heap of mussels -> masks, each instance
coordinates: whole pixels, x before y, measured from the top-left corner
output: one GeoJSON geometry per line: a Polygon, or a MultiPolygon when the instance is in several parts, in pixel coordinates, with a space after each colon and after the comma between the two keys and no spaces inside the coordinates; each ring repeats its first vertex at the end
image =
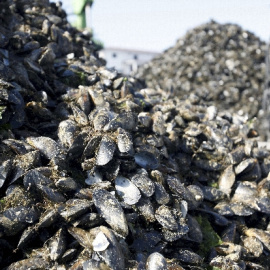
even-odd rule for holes
{"type": "Polygon", "coordinates": [[[199,97],[202,104],[215,105],[218,109],[225,110],[251,118],[258,115],[261,107],[265,79],[265,66],[266,44],[252,33],[244,30],[240,26],[233,24],[220,24],[214,21],[211,21],[187,32],[187,34],[176,42],[175,46],[169,49],[139,69],[137,76],[144,79],[148,87],[159,88],[169,91],[173,91],[177,96],[187,98],[192,92],[199,97]]]}
{"type": "Polygon", "coordinates": [[[270,162],[268,150],[258,147],[255,131],[251,123],[245,123],[245,118],[226,112],[219,112],[214,105],[207,106],[200,103],[200,97],[192,94],[186,100],[175,97],[160,89],[142,87],[141,82],[131,77],[126,78],[113,69],[104,68],[104,64],[96,55],[96,47],[88,34],[77,31],[67,23],[65,14],[60,5],[48,1],[6,0],[0,3],[1,12],[0,41],[0,115],[0,264],[2,269],[59,269],[107,270],[140,269],[152,270],[171,269],[270,269],[270,162]]]}

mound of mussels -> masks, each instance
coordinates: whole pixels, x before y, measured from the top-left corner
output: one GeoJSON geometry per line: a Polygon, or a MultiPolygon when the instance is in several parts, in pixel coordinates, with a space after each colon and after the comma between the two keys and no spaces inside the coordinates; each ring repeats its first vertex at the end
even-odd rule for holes
{"type": "MultiPolygon", "coordinates": [[[[176,95],[182,98],[187,98],[192,93],[199,97],[201,104],[214,105],[220,110],[224,110],[244,116],[250,119],[254,117],[260,118],[262,113],[262,106],[263,92],[265,85],[265,68],[266,45],[259,37],[235,24],[221,24],[214,21],[210,21],[189,31],[177,41],[175,45],[156,57],[151,61],[142,66],[135,76],[145,80],[148,87],[153,88],[160,88],[167,91],[172,91],[176,95]]],[[[261,130],[262,135],[265,131],[261,130]]]]}
{"type": "Polygon", "coordinates": [[[140,81],[131,77],[124,77],[115,70],[106,68],[96,54],[97,48],[87,32],[80,32],[69,25],[61,5],[47,1],[5,0],[0,3],[1,10],[0,43],[0,103],[0,261],[1,269],[84,269],[122,270],[127,269],[155,270],[168,269],[270,269],[270,164],[269,153],[266,149],[258,147],[255,128],[238,115],[220,111],[214,106],[202,105],[198,96],[192,94],[184,100],[160,89],[144,88],[140,81]]]}

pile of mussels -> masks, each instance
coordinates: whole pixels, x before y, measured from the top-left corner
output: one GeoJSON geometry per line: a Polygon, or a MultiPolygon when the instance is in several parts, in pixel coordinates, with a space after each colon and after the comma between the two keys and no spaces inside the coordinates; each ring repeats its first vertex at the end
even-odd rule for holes
{"type": "Polygon", "coordinates": [[[0,142],[0,264],[2,269],[80,269],[87,270],[94,269],[113,270],[136,269],[156,270],[167,269],[270,269],[270,162],[268,150],[258,147],[255,130],[242,117],[226,112],[219,112],[214,105],[207,106],[200,103],[200,97],[192,94],[186,99],[180,99],[161,89],[143,88],[137,79],[124,77],[115,70],[104,67],[104,63],[96,56],[96,48],[89,34],[77,31],[67,23],[66,16],[60,5],[44,0],[3,0],[0,4],[1,11],[0,20],[0,99],[1,105],[0,142]]]}
{"type": "Polygon", "coordinates": [[[192,93],[196,94],[200,99],[201,103],[209,105],[214,105],[221,109],[247,116],[249,118],[257,116],[261,107],[265,79],[265,66],[266,44],[252,33],[244,30],[240,26],[233,24],[220,24],[214,21],[210,22],[188,31],[186,35],[178,40],[175,45],[142,67],[136,76],[145,79],[148,87],[159,88],[169,91],[174,91],[177,96],[187,98],[192,93]]]}

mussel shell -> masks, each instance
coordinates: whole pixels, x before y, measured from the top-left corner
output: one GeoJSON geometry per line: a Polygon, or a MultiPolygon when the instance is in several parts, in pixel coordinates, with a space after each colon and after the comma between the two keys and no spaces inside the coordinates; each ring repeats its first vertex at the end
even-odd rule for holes
{"type": "Polygon", "coordinates": [[[257,162],[257,160],[252,158],[248,158],[250,159],[246,159],[239,164],[234,168],[235,170],[235,174],[237,175],[243,173],[245,173],[251,170],[257,162]]]}
{"type": "Polygon", "coordinates": [[[59,209],[59,212],[62,217],[69,222],[75,219],[89,211],[93,203],[87,200],[79,199],[71,199],[66,202],[66,206],[63,208],[59,209]]]}
{"type": "Polygon", "coordinates": [[[248,236],[251,237],[255,237],[262,242],[265,248],[269,251],[270,251],[270,233],[266,231],[259,229],[255,228],[251,228],[247,230],[246,229],[244,233],[248,236]]]}
{"type": "Polygon", "coordinates": [[[164,135],[166,132],[165,122],[163,116],[162,112],[158,111],[159,112],[155,112],[152,117],[153,121],[152,129],[154,133],[158,134],[159,135],[164,135]]]}
{"type": "Polygon", "coordinates": [[[22,234],[18,243],[17,248],[21,249],[25,248],[26,245],[37,236],[37,231],[32,227],[34,226],[29,226],[22,234]]]}
{"type": "Polygon", "coordinates": [[[154,184],[150,178],[149,178],[146,170],[142,169],[140,170],[138,170],[136,174],[131,177],[131,182],[136,185],[145,196],[150,197],[152,196],[155,190],[155,188],[154,184]]]}
{"type": "Polygon", "coordinates": [[[150,222],[154,222],[156,220],[155,215],[153,204],[151,202],[148,197],[146,197],[142,196],[139,201],[136,205],[136,206],[140,213],[146,220],[150,222]]]}
{"type": "Polygon", "coordinates": [[[72,105],[71,108],[73,112],[74,118],[74,119],[77,123],[77,124],[81,126],[85,126],[89,123],[87,115],[78,107],[76,105],[72,105]]]}
{"type": "Polygon", "coordinates": [[[0,167],[0,189],[3,186],[8,176],[10,175],[12,167],[12,161],[10,160],[6,160],[8,161],[3,162],[1,166],[0,167]]]}
{"type": "Polygon", "coordinates": [[[36,257],[33,257],[19,261],[16,262],[11,264],[7,269],[11,270],[24,269],[37,269],[39,268],[48,269],[49,266],[50,268],[50,263],[45,259],[47,258],[36,257]]]}
{"type": "Polygon", "coordinates": [[[95,233],[94,233],[81,229],[82,228],[70,227],[68,229],[69,234],[71,234],[78,242],[81,246],[91,251],[93,248],[93,241],[95,238],[95,233]]]}
{"type": "Polygon", "coordinates": [[[84,261],[82,267],[83,265],[83,270],[101,270],[99,269],[106,270],[110,270],[110,268],[103,262],[92,259],[86,261],[84,261]]]}
{"type": "Polygon", "coordinates": [[[187,215],[187,224],[189,228],[188,237],[192,240],[198,243],[202,243],[203,239],[203,235],[202,230],[199,224],[195,218],[190,215],[187,215]]]}
{"type": "Polygon", "coordinates": [[[117,232],[125,236],[128,234],[128,228],[126,219],[122,208],[120,204],[112,194],[105,190],[101,189],[97,190],[93,193],[93,201],[96,208],[98,212],[113,229],[117,232]]]}
{"type": "Polygon", "coordinates": [[[230,195],[231,189],[235,181],[235,174],[233,170],[233,166],[231,165],[230,165],[223,171],[219,178],[218,185],[219,183],[219,189],[225,193],[230,195]]]}
{"type": "Polygon", "coordinates": [[[45,212],[44,211],[40,217],[38,225],[37,223],[38,228],[45,228],[51,226],[51,225],[56,223],[56,222],[60,217],[58,210],[59,209],[47,209],[45,212]]]}
{"type": "Polygon", "coordinates": [[[87,171],[88,178],[86,180],[85,178],[85,183],[88,185],[93,185],[97,183],[101,183],[102,181],[102,176],[99,171],[95,170],[97,171],[91,172],[93,171],[87,171]]]}
{"type": "Polygon", "coordinates": [[[109,137],[108,136],[104,136],[101,140],[96,155],[96,165],[102,166],[107,164],[110,160],[112,160],[116,146],[113,140],[109,137]]]}
{"type": "Polygon", "coordinates": [[[52,139],[48,137],[44,137],[40,136],[42,137],[28,137],[26,140],[30,145],[37,149],[49,159],[50,159],[56,156],[61,155],[61,147],[52,139]]]}
{"type": "Polygon", "coordinates": [[[59,192],[55,189],[44,185],[38,184],[37,183],[37,188],[39,192],[40,192],[46,197],[53,202],[59,203],[61,202],[65,202],[66,200],[64,196],[59,192]]]}
{"type": "MultiPolygon", "coordinates": [[[[117,240],[113,231],[103,226],[101,226],[97,228],[101,232],[102,232],[108,242],[106,245],[107,247],[103,250],[97,251],[98,254],[111,269],[120,270],[125,269],[125,261],[121,246],[119,242],[117,240]]],[[[96,231],[98,230],[94,229],[92,229],[96,231]]]]}
{"type": "Polygon", "coordinates": [[[31,207],[17,206],[17,207],[6,209],[3,213],[4,216],[11,220],[19,222],[23,222],[31,224],[35,222],[39,217],[40,213],[37,208],[33,207],[31,207]]]}
{"type": "Polygon", "coordinates": [[[57,188],[63,192],[65,192],[76,191],[78,188],[79,187],[77,183],[73,178],[69,177],[64,177],[66,178],[61,178],[56,181],[55,184],[57,188]]]}
{"type": "Polygon", "coordinates": [[[148,151],[143,151],[136,153],[134,156],[136,164],[137,164],[143,168],[146,169],[151,169],[153,170],[158,168],[159,166],[159,162],[156,156],[152,153],[148,151]]]}
{"type": "Polygon", "coordinates": [[[163,227],[168,229],[174,231],[178,229],[178,225],[176,220],[171,211],[167,206],[163,205],[156,210],[155,215],[155,216],[157,220],[163,227]]]}
{"type": "Polygon", "coordinates": [[[67,158],[69,162],[77,161],[77,159],[81,157],[88,141],[89,137],[89,133],[86,131],[81,131],[83,132],[79,133],[77,137],[75,137],[75,138],[67,153],[67,158]]]}
{"type": "Polygon", "coordinates": [[[128,179],[124,177],[120,176],[118,176],[115,180],[115,189],[119,196],[123,198],[124,202],[130,205],[136,204],[139,200],[140,200],[141,196],[139,189],[128,179]]]}
{"type": "Polygon", "coordinates": [[[121,153],[124,153],[133,154],[133,145],[132,138],[131,134],[124,130],[125,129],[119,128],[118,127],[117,144],[118,148],[121,153]]]}
{"type": "Polygon", "coordinates": [[[69,119],[70,120],[65,120],[61,122],[60,123],[58,129],[58,137],[63,145],[66,147],[70,147],[74,141],[75,137],[75,133],[77,129],[76,123],[73,121],[69,119]]]}
{"type": "Polygon", "coordinates": [[[110,243],[109,242],[105,235],[101,230],[96,236],[93,242],[93,250],[96,251],[102,251],[106,250],[110,243]]]}
{"type": "Polygon", "coordinates": [[[83,159],[86,159],[91,158],[95,156],[95,153],[102,139],[102,136],[100,135],[93,135],[89,140],[83,152],[83,156],[82,154],[83,159]]]}
{"type": "Polygon", "coordinates": [[[248,250],[248,252],[252,254],[252,256],[256,257],[260,257],[260,256],[263,252],[264,247],[263,246],[262,242],[257,238],[254,236],[249,236],[251,237],[246,237],[242,239],[244,247],[248,250]]]}
{"type": "Polygon", "coordinates": [[[104,131],[111,131],[119,129],[117,128],[122,128],[126,130],[130,130],[130,131],[134,130],[137,124],[137,117],[135,113],[127,111],[128,112],[123,112],[121,113],[113,119],[104,127],[104,131]]]}
{"type": "Polygon", "coordinates": [[[159,183],[154,183],[155,185],[155,191],[154,195],[156,200],[158,204],[164,204],[164,205],[169,203],[170,199],[170,197],[168,193],[167,193],[165,188],[159,183]]]}
{"type": "Polygon", "coordinates": [[[109,111],[105,109],[100,109],[93,117],[93,121],[94,129],[97,131],[103,130],[106,125],[111,121],[114,115],[109,111]]]}
{"type": "Polygon", "coordinates": [[[147,257],[146,268],[148,270],[163,270],[168,269],[167,263],[165,258],[160,253],[156,252],[151,254],[150,254],[148,258],[147,257]]]}
{"type": "Polygon", "coordinates": [[[203,258],[197,254],[189,250],[185,249],[180,249],[178,254],[176,255],[179,260],[183,262],[191,264],[195,264],[199,265],[202,264],[203,260],[203,258]]]}

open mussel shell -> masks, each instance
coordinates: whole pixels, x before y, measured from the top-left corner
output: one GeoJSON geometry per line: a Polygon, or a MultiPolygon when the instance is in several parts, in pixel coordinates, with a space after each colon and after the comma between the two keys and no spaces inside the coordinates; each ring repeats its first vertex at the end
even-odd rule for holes
{"type": "MultiPolygon", "coordinates": [[[[90,231],[86,231],[79,228],[69,227],[68,231],[79,243],[89,251],[95,251],[104,263],[111,269],[125,269],[125,262],[121,246],[112,230],[102,226],[91,229],[90,231]]],[[[84,264],[87,266],[93,264],[96,265],[101,265],[103,264],[98,264],[92,261],[84,264]]],[[[106,270],[106,265],[105,268],[106,270]]]]}
{"type": "Polygon", "coordinates": [[[109,245],[110,244],[105,235],[101,230],[96,236],[96,237],[93,242],[93,250],[96,251],[102,251],[106,250],[109,245]]]}
{"type": "Polygon", "coordinates": [[[256,198],[258,197],[257,191],[257,187],[256,183],[247,181],[242,181],[244,182],[239,182],[235,190],[234,194],[232,198],[232,202],[237,202],[241,203],[254,207],[256,202],[256,198]]]}
{"type": "Polygon", "coordinates": [[[245,173],[251,170],[257,162],[257,160],[252,158],[248,159],[247,159],[243,161],[234,168],[236,176],[237,175],[244,173],[245,173]]]}
{"type": "Polygon", "coordinates": [[[120,176],[118,176],[115,180],[115,187],[116,191],[120,197],[124,200],[124,202],[130,205],[136,204],[139,200],[140,200],[141,196],[139,189],[128,179],[124,177],[120,176]]]}

